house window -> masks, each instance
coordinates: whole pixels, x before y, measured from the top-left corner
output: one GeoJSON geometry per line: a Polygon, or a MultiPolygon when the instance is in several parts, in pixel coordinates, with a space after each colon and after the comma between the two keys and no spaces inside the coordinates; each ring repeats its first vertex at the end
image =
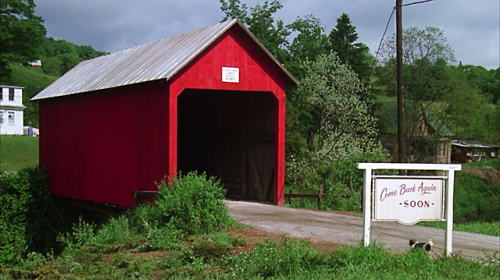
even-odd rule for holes
{"type": "Polygon", "coordinates": [[[0,88],[0,101],[3,100],[3,88],[0,88]]]}
{"type": "Polygon", "coordinates": [[[0,111],[0,124],[3,123],[3,111],[0,111]]]}
{"type": "Polygon", "coordinates": [[[15,116],[14,112],[8,112],[8,124],[10,125],[14,125],[15,116]]]}
{"type": "Polygon", "coordinates": [[[14,101],[14,88],[9,88],[9,99],[10,101],[14,101]]]}

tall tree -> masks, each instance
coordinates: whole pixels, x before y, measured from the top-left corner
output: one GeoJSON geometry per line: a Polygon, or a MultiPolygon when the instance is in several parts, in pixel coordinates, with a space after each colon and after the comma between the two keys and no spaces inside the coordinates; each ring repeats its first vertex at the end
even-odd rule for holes
{"type": "Polygon", "coordinates": [[[7,79],[10,75],[10,71],[8,67],[9,62],[18,62],[25,63],[38,59],[38,48],[46,33],[42,18],[35,15],[35,4],[34,0],[1,0],[0,6],[0,79],[7,79]]]}
{"type": "Polygon", "coordinates": [[[356,32],[356,28],[352,23],[349,16],[344,12],[337,20],[337,26],[329,33],[329,40],[331,45],[331,49],[336,52],[339,58],[343,63],[348,64],[363,82],[367,82],[369,78],[368,75],[373,58],[369,52],[369,47],[362,43],[355,43],[358,39],[358,33],[356,32]]]}
{"type": "Polygon", "coordinates": [[[320,55],[327,54],[329,49],[328,36],[324,33],[325,29],[321,24],[320,19],[315,17],[312,15],[308,15],[303,18],[298,17],[294,22],[286,26],[290,32],[296,34],[296,35],[288,49],[291,57],[289,62],[287,62],[287,69],[299,80],[303,78],[305,73],[305,70],[301,62],[306,60],[315,61],[320,55]]]}
{"type": "MultiPolygon", "coordinates": [[[[414,28],[403,29],[403,48],[405,111],[405,131],[406,157],[415,156],[433,143],[437,145],[437,141],[429,142],[422,138],[424,121],[432,116],[434,125],[438,124],[444,124],[443,114],[445,106],[437,103],[446,102],[446,96],[455,89],[455,84],[451,83],[450,74],[448,70],[448,64],[455,62],[453,52],[441,30],[434,27],[427,27],[423,29],[414,28]]],[[[396,62],[396,36],[394,35],[384,42],[380,54],[381,60],[385,67],[385,71],[377,71],[379,74],[385,72],[386,76],[379,76],[380,79],[391,79],[396,80],[396,62]]],[[[387,87],[390,96],[396,93],[396,87],[387,87]]],[[[396,86],[392,82],[387,85],[396,86]]],[[[436,141],[439,135],[435,135],[436,141]]],[[[421,159],[425,155],[420,155],[421,159]]]]}
{"type": "Polygon", "coordinates": [[[323,160],[344,159],[354,152],[358,152],[372,145],[377,134],[374,118],[371,116],[368,104],[361,98],[367,90],[353,71],[339,60],[333,52],[328,55],[320,55],[315,62],[305,62],[306,75],[302,81],[300,90],[307,96],[307,101],[314,115],[315,125],[313,135],[317,135],[319,139],[310,141],[317,143],[317,151],[323,160]]]}

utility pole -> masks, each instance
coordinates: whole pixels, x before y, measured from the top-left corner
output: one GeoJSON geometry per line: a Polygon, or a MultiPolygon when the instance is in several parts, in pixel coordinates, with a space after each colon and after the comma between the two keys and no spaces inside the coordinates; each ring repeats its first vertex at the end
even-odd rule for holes
{"type": "Polygon", "coordinates": [[[396,31],[397,51],[397,106],[398,148],[398,160],[401,164],[406,162],[405,155],[406,155],[405,148],[404,123],[404,98],[403,67],[403,60],[402,31],[402,0],[396,0],[396,25],[397,33],[396,31]]]}

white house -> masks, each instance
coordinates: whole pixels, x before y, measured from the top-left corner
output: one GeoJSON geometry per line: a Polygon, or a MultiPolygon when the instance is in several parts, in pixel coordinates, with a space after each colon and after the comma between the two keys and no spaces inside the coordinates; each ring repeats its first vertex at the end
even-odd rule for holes
{"type": "Polygon", "coordinates": [[[23,112],[25,107],[22,103],[22,89],[25,87],[9,85],[1,84],[0,85],[1,92],[0,97],[0,134],[5,135],[23,135],[23,112]]]}

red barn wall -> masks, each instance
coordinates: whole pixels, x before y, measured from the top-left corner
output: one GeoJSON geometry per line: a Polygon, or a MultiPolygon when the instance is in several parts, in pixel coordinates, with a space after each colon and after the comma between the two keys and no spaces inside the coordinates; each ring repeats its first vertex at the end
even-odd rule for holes
{"type": "Polygon", "coordinates": [[[40,165],[47,167],[51,189],[54,194],[68,197],[129,207],[133,202],[132,191],[140,189],[147,190],[156,190],[155,181],[161,180],[168,171],[168,117],[166,113],[168,105],[168,88],[166,82],[162,81],[64,97],[42,100],[40,104],[40,129],[45,132],[40,138],[40,165]]]}
{"type": "Polygon", "coordinates": [[[275,136],[275,168],[276,172],[275,181],[274,204],[284,205],[284,172],[285,116],[285,98],[286,76],[270,57],[250,39],[240,27],[235,25],[194,61],[172,79],[170,85],[170,130],[169,137],[170,141],[169,166],[176,166],[177,160],[177,97],[186,89],[197,89],[258,92],[270,92],[276,97],[275,136]],[[239,83],[230,83],[222,82],[222,67],[234,67],[239,68],[239,83]]]}

